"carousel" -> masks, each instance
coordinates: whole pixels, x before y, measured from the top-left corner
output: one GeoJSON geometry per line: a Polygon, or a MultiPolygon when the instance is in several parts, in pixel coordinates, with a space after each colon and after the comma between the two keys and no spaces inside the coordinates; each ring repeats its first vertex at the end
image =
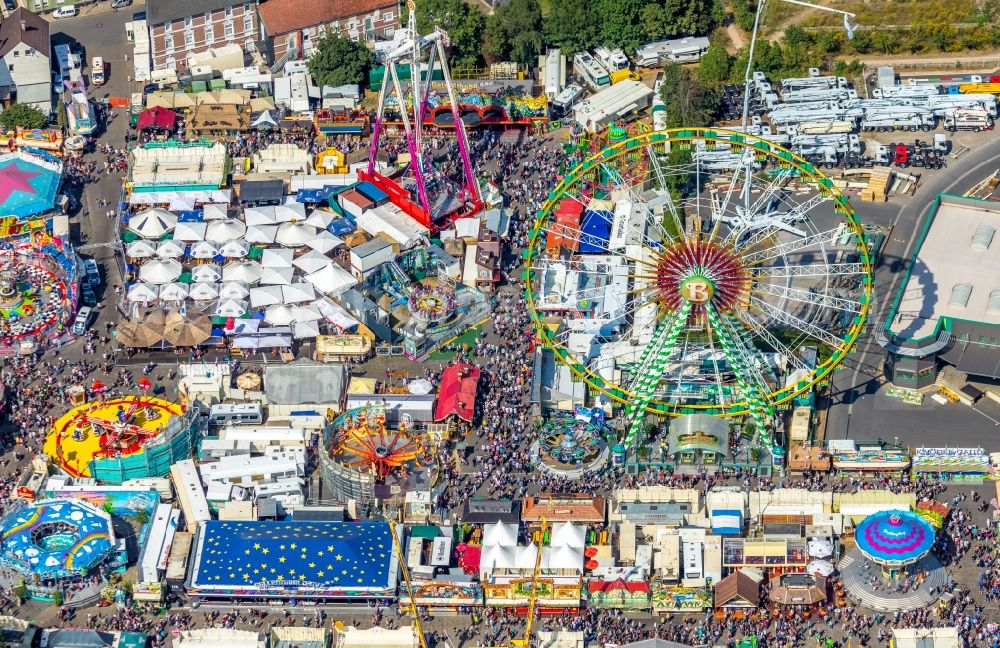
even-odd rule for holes
{"type": "Polygon", "coordinates": [[[363,504],[373,505],[379,501],[390,499],[395,495],[415,490],[428,490],[434,481],[435,463],[422,438],[413,432],[409,418],[406,414],[398,421],[389,421],[385,408],[377,404],[349,410],[337,417],[327,428],[324,434],[325,452],[320,453],[320,466],[326,482],[343,500],[354,499],[363,504]]]}
{"type": "MultiPolygon", "coordinates": [[[[44,446],[45,453],[59,467],[73,477],[83,478],[100,477],[94,473],[95,465],[108,460],[115,462],[142,454],[163,435],[171,419],[184,415],[184,410],[180,405],[150,396],[130,396],[106,400],[96,400],[78,405],[57,420],[48,434],[44,446]]],[[[90,391],[99,395],[106,387],[96,380],[90,391]]]]}
{"type": "Polygon", "coordinates": [[[452,316],[456,309],[456,305],[454,288],[436,282],[424,281],[412,285],[408,297],[408,307],[413,318],[419,322],[426,323],[436,323],[446,320],[452,316]]]}
{"type": "Polygon", "coordinates": [[[580,479],[586,474],[598,469],[606,464],[610,453],[606,439],[611,431],[603,422],[593,419],[589,422],[577,418],[569,413],[550,417],[537,425],[538,440],[533,445],[533,454],[539,467],[544,471],[573,479],[580,479]]]}

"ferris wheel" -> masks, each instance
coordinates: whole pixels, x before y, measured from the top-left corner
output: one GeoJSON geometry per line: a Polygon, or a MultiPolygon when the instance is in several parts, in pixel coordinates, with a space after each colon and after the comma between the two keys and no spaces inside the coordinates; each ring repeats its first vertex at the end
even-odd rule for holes
{"type": "Polygon", "coordinates": [[[769,447],[776,409],[813,388],[843,360],[864,327],[872,291],[872,261],[864,230],[848,201],[814,165],[766,140],[723,130],[687,129],[645,133],[611,144],[566,173],[539,211],[526,256],[526,299],[538,338],[577,383],[586,382],[599,405],[617,405],[624,416],[627,445],[637,443],[648,414],[671,416],[696,413],[751,417],[759,442],[769,447]]]}

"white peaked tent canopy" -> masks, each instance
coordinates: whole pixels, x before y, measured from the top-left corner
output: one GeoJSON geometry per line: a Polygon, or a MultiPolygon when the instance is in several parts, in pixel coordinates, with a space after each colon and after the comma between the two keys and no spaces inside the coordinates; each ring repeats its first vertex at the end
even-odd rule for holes
{"type": "Polygon", "coordinates": [[[227,241],[221,245],[220,252],[224,257],[231,258],[241,258],[247,256],[249,252],[249,243],[241,239],[227,241]]]}
{"type": "Polygon", "coordinates": [[[483,546],[497,545],[507,547],[517,546],[518,528],[517,524],[508,524],[498,522],[485,525],[483,536],[483,546]]]}
{"type": "Polygon", "coordinates": [[[549,569],[574,569],[582,572],[584,561],[583,549],[579,547],[560,546],[558,547],[548,547],[543,550],[543,565],[549,569]]]}
{"type": "Polygon", "coordinates": [[[159,295],[159,291],[157,286],[153,284],[140,282],[129,287],[127,294],[128,299],[133,302],[149,303],[155,301],[159,295]]]}
{"type": "Polygon", "coordinates": [[[251,243],[273,243],[277,232],[277,225],[248,225],[247,230],[244,236],[245,240],[251,243]]]}
{"type": "Polygon", "coordinates": [[[266,285],[288,285],[292,283],[292,277],[294,273],[294,268],[263,268],[260,283],[266,285]]]}
{"type": "Polygon", "coordinates": [[[318,271],[329,265],[332,261],[330,258],[323,254],[314,250],[311,250],[306,253],[295,258],[292,262],[294,266],[300,269],[305,273],[310,273],[318,271]]]}
{"type": "Polygon", "coordinates": [[[265,321],[277,326],[290,325],[294,320],[295,313],[293,307],[284,304],[269,307],[265,313],[265,321]]]}
{"type": "Polygon", "coordinates": [[[139,277],[144,281],[155,284],[166,284],[177,280],[180,276],[182,272],[182,267],[180,263],[173,259],[154,259],[141,266],[139,272],[139,277]]]}
{"type": "Polygon", "coordinates": [[[344,244],[344,240],[325,230],[317,233],[314,238],[307,242],[307,245],[314,250],[324,254],[344,244]]]}
{"type": "Polygon", "coordinates": [[[316,299],[315,291],[311,283],[299,282],[293,284],[281,287],[282,299],[283,303],[287,303],[291,304],[312,301],[316,299]]]}
{"type": "Polygon", "coordinates": [[[179,258],[184,256],[185,251],[185,247],[183,243],[172,239],[170,240],[166,240],[159,243],[156,250],[156,256],[163,258],[179,258]]]}
{"type": "Polygon", "coordinates": [[[319,324],[313,320],[308,322],[296,322],[293,326],[293,338],[298,339],[303,339],[315,337],[320,334],[319,324]]]}
{"type": "Polygon", "coordinates": [[[243,299],[249,296],[249,287],[247,283],[239,281],[228,281],[222,284],[219,292],[220,298],[231,299],[243,299]]]}
{"type": "Polygon", "coordinates": [[[305,245],[317,236],[317,228],[301,223],[284,223],[278,227],[277,233],[275,238],[276,242],[287,247],[300,247],[305,245]]]}
{"type": "Polygon", "coordinates": [[[516,549],[512,547],[496,545],[486,545],[482,552],[480,562],[480,572],[490,572],[499,568],[510,568],[514,566],[516,555],[516,549]]]}
{"type": "Polygon", "coordinates": [[[205,221],[220,220],[228,218],[228,205],[217,203],[211,203],[203,205],[203,217],[205,221]]]}
{"type": "Polygon", "coordinates": [[[248,226],[259,226],[276,225],[277,221],[272,207],[253,207],[245,209],[243,214],[244,220],[248,226]]]}
{"type": "Polygon", "coordinates": [[[255,261],[249,260],[244,260],[227,265],[223,269],[222,279],[227,282],[232,281],[238,281],[250,284],[260,281],[263,269],[260,264],[255,261]]]}
{"type": "Polygon", "coordinates": [[[264,268],[289,268],[293,267],[292,262],[294,251],[289,249],[272,248],[263,250],[261,261],[264,268]]]}
{"type": "Polygon", "coordinates": [[[539,549],[537,545],[533,543],[526,546],[520,546],[516,547],[516,554],[514,567],[522,569],[533,569],[535,565],[539,549]]]}
{"type": "Polygon", "coordinates": [[[332,296],[337,296],[357,284],[357,280],[348,272],[335,264],[331,264],[313,273],[308,274],[305,278],[309,283],[313,284],[320,293],[332,296]]]}
{"type": "Polygon", "coordinates": [[[311,307],[294,306],[292,310],[293,322],[311,322],[323,320],[323,316],[318,311],[311,307]]]}
{"type": "Polygon", "coordinates": [[[215,305],[213,313],[217,316],[224,317],[240,317],[247,311],[248,306],[246,301],[237,299],[220,299],[215,305]]]}
{"type": "Polygon", "coordinates": [[[188,296],[189,290],[186,284],[174,282],[176,283],[169,283],[160,287],[159,295],[161,300],[166,301],[184,301],[188,296]]]}
{"type": "Polygon", "coordinates": [[[304,204],[297,202],[292,202],[284,204],[270,207],[274,214],[275,222],[281,223],[284,222],[296,221],[303,222],[306,218],[306,210],[304,204]]]}
{"type": "Polygon", "coordinates": [[[218,281],[222,275],[222,270],[217,264],[204,264],[196,266],[191,270],[192,280],[195,282],[201,282],[208,283],[218,281]]]}
{"type": "Polygon", "coordinates": [[[190,256],[197,259],[211,259],[219,254],[219,250],[214,243],[202,240],[194,243],[191,247],[190,256]]]}
{"type": "Polygon", "coordinates": [[[191,242],[200,241],[205,238],[207,224],[203,222],[185,222],[181,221],[177,223],[174,231],[173,238],[175,240],[191,242]]]}
{"type": "Polygon", "coordinates": [[[316,227],[320,229],[325,229],[334,219],[334,214],[328,210],[316,209],[311,212],[305,220],[306,224],[316,227]]]}
{"type": "Polygon", "coordinates": [[[250,288],[249,295],[251,305],[256,308],[275,305],[284,303],[282,296],[282,287],[275,285],[250,288]]]}
{"type": "Polygon", "coordinates": [[[208,224],[205,238],[208,240],[221,243],[241,238],[246,233],[246,226],[243,222],[236,219],[228,218],[227,219],[214,221],[208,224]]]}
{"type": "Polygon", "coordinates": [[[566,546],[578,548],[583,548],[586,544],[586,531],[584,527],[567,522],[558,522],[553,525],[550,537],[550,542],[551,546],[566,546]]]}
{"type": "Polygon", "coordinates": [[[127,257],[136,259],[147,258],[154,256],[156,249],[156,245],[151,241],[144,239],[137,239],[127,244],[125,252],[127,257]]]}
{"type": "Polygon", "coordinates": [[[205,282],[192,283],[189,293],[189,297],[193,300],[200,301],[210,301],[217,298],[219,294],[219,285],[215,283],[205,282]]]}
{"type": "Polygon", "coordinates": [[[142,211],[130,220],[129,228],[137,234],[145,238],[157,239],[173,229],[177,223],[178,217],[174,214],[166,210],[159,208],[153,208],[142,211]]]}

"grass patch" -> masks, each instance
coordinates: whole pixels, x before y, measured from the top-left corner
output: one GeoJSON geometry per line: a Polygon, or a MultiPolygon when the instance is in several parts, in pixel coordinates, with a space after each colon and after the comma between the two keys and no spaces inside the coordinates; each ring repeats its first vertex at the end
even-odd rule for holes
{"type": "MultiPolygon", "coordinates": [[[[891,2],[866,2],[855,0],[837,4],[837,8],[857,15],[851,22],[869,28],[887,28],[893,26],[938,25],[954,25],[958,23],[974,22],[977,14],[977,3],[972,0],[895,0],[891,2]]],[[[843,18],[838,14],[816,11],[800,24],[806,27],[843,27],[843,18]]]]}

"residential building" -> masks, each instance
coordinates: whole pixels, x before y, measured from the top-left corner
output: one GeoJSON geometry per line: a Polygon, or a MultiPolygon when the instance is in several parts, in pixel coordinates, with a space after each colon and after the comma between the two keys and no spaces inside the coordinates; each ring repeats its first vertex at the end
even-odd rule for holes
{"type": "Polygon", "coordinates": [[[175,69],[179,72],[186,71],[189,56],[231,43],[235,43],[251,50],[255,49],[259,34],[259,24],[256,0],[237,2],[230,0],[151,0],[147,5],[147,22],[149,26],[153,70],[175,69]]]}
{"type": "Polygon", "coordinates": [[[15,103],[29,104],[49,114],[52,108],[52,79],[50,65],[51,51],[49,25],[44,17],[19,7],[0,24],[0,60],[4,61],[0,69],[0,99],[5,107],[15,103]]]}
{"type": "Polygon", "coordinates": [[[362,39],[367,42],[391,37],[400,24],[400,13],[398,0],[265,0],[259,7],[265,46],[273,62],[282,64],[288,60],[307,59],[325,34],[338,34],[357,40],[362,39]]]}

